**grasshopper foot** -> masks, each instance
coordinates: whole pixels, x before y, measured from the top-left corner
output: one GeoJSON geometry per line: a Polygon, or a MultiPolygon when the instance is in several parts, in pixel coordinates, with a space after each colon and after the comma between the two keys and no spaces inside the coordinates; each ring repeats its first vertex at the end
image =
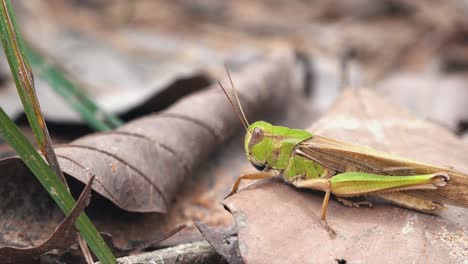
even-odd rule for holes
{"type": "Polygon", "coordinates": [[[237,190],[232,190],[223,198],[226,199],[231,196],[237,192],[237,190]]]}
{"type": "Polygon", "coordinates": [[[330,238],[333,239],[335,238],[337,234],[335,230],[330,226],[329,225],[326,220],[320,220],[322,226],[327,232],[330,238]]]}
{"type": "Polygon", "coordinates": [[[359,208],[357,207],[363,206],[372,207],[373,205],[371,202],[367,201],[363,201],[355,202],[349,199],[341,197],[335,196],[336,200],[346,206],[349,207],[353,208],[354,207],[359,208]]]}
{"type": "Polygon", "coordinates": [[[275,177],[275,175],[268,172],[254,172],[256,173],[252,173],[244,174],[238,177],[235,182],[231,190],[226,196],[224,199],[225,199],[232,195],[236,193],[239,188],[241,180],[257,180],[262,179],[271,178],[275,177]]]}

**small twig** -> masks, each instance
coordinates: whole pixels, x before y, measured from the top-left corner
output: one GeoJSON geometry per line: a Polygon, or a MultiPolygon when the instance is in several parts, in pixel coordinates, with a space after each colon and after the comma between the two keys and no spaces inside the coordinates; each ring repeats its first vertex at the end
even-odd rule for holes
{"type": "Polygon", "coordinates": [[[176,234],[182,230],[186,227],[185,223],[184,225],[177,226],[176,228],[172,230],[155,240],[145,242],[132,249],[132,251],[144,250],[145,249],[150,247],[155,246],[159,244],[163,241],[171,237],[176,234]]]}
{"type": "Polygon", "coordinates": [[[77,238],[79,245],[80,248],[87,263],[89,264],[93,264],[94,262],[94,261],[87,245],[87,244],[83,238],[82,238],[78,233],[77,238]]]}
{"type": "Polygon", "coordinates": [[[192,243],[179,245],[177,246],[137,255],[129,256],[117,259],[119,264],[140,264],[145,263],[162,264],[166,263],[189,264],[214,263],[226,263],[223,257],[216,252],[207,241],[201,241],[192,243]]]}

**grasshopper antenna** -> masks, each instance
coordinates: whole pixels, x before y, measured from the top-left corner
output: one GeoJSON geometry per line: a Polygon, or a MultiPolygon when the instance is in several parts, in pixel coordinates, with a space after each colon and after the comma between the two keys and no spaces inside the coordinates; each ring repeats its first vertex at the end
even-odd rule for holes
{"type": "Polygon", "coordinates": [[[226,96],[226,97],[236,113],[240,121],[246,130],[247,132],[248,130],[248,124],[241,116],[241,115],[238,110],[235,106],[228,94],[223,86],[219,80],[218,83],[222,90],[226,96]]]}
{"type": "Polygon", "coordinates": [[[241,113],[244,121],[248,128],[249,124],[249,123],[246,117],[242,107],[237,93],[232,79],[230,73],[230,72],[226,64],[225,63],[225,68],[229,78],[231,85],[233,91],[237,102],[241,113]]]}

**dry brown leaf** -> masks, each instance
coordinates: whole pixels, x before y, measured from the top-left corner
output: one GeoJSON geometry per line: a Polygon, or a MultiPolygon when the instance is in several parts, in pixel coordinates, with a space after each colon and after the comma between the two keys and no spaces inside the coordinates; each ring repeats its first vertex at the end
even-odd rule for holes
{"type": "MultiPolygon", "coordinates": [[[[190,175],[200,162],[204,160],[222,143],[234,133],[239,126],[237,118],[217,84],[204,91],[184,98],[164,112],[158,113],[135,120],[114,131],[88,135],[65,145],[57,146],[56,152],[64,172],[84,182],[92,175],[96,175],[97,184],[94,189],[123,209],[135,212],[167,212],[169,204],[172,200],[178,187],[186,175],[190,175]]],[[[239,94],[246,111],[251,115],[263,105],[278,106],[288,92],[291,80],[289,72],[292,62],[291,53],[284,53],[271,60],[245,69],[241,75],[234,76],[239,94]]]]}
{"type": "Polygon", "coordinates": [[[3,263],[31,263],[39,258],[41,255],[54,249],[67,250],[72,244],[76,243],[77,235],[77,231],[75,227],[75,221],[84,209],[89,203],[91,195],[91,188],[93,183],[94,177],[91,177],[88,183],[82,192],[74,207],[68,216],[61,222],[52,235],[39,245],[32,247],[25,248],[9,247],[0,247],[0,258],[3,263]]]}
{"type": "MultiPolygon", "coordinates": [[[[239,246],[242,256],[247,263],[281,263],[286,259],[292,263],[329,263],[337,259],[344,259],[351,263],[360,262],[399,262],[410,259],[417,262],[446,263],[460,262],[466,259],[466,224],[468,220],[467,209],[453,207],[439,216],[432,216],[386,204],[378,204],[372,208],[347,208],[331,200],[328,212],[328,222],[338,231],[338,237],[333,241],[322,227],[319,220],[323,194],[310,191],[298,190],[283,183],[267,181],[240,192],[223,202],[235,217],[238,228],[239,246]]],[[[468,149],[463,143],[447,130],[416,118],[396,104],[389,102],[367,90],[353,91],[349,89],[345,91],[331,110],[309,129],[314,133],[396,154],[405,157],[442,165],[451,165],[462,171],[468,171],[465,159],[468,149]]]]}
{"type": "Polygon", "coordinates": [[[237,235],[230,230],[217,230],[213,228],[207,226],[199,221],[194,221],[197,228],[203,236],[217,252],[227,261],[231,264],[242,264],[243,262],[239,250],[238,244],[237,235]]]}
{"type": "MultiPolygon", "coordinates": [[[[224,224],[230,215],[221,215],[222,209],[213,209],[225,194],[231,180],[222,178],[216,185],[214,193],[216,197],[210,195],[206,190],[211,190],[215,175],[219,170],[203,162],[208,155],[240,128],[239,122],[219,88],[215,86],[180,101],[165,112],[137,120],[126,125],[115,132],[93,134],[77,141],[71,146],[56,149],[64,171],[85,181],[92,173],[96,174],[95,190],[106,196],[106,192],[100,183],[108,184],[107,188],[116,193],[111,195],[131,202],[137,207],[136,199],[148,208],[164,212],[167,206],[162,200],[157,200],[157,194],[145,180],[133,170],[109,155],[88,149],[86,145],[92,148],[104,147],[104,151],[112,153],[118,152],[117,156],[134,166],[144,166],[139,169],[148,173],[153,181],[169,196],[174,196],[175,190],[185,177],[185,191],[178,194],[176,206],[168,216],[155,213],[136,214],[122,211],[108,201],[102,202],[102,196],[98,195],[89,209],[91,217],[101,231],[111,233],[117,247],[125,249],[133,246],[132,241],[143,241],[154,240],[171,230],[177,225],[188,224],[195,217],[213,220],[210,224],[224,224]],[[84,158],[76,161],[88,170],[81,169],[71,161],[67,161],[65,154],[76,159],[78,155],[84,158]],[[158,143],[171,146],[174,150],[174,154],[163,149],[158,143]],[[195,178],[193,173],[198,165],[203,165],[203,171],[197,172],[195,178]],[[168,190],[160,182],[160,178],[170,185],[168,190]],[[124,139],[129,145],[123,146],[124,142],[118,143],[118,139],[124,139]],[[187,208],[193,211],[197,211],[197,215],[187,212],[187,208]],[[103,146],[105,140],[109,140],[107,146],[103,146]],[[155,197],[151,200],[151,191],[155,197]],[[79,144],[85,147],[75,147],[79,144]],[[184,210],[183,216],[179,210],[184,210]]],[[[28,246],[30,241],[37,241],[56,225],[60,216],[53,204],[37,182],[19,159],[8,159],[0,162],[0,169],[4,175],[1,179],[6,181],[0,187],[5,198],[0,200],[0,210],[2,214],[0,221],[0,244],[11,246],[28,246]],[[28,227],[29,233],[22,233],[24,226],[28,227]],[[31,206],[32,200],[39,206],[31,206]]],[[[281,52],[270,60],[248,67],[244,73],[239,75],[234,74],[233,78],[248,116],[252,118],[258,113],[276,109],[281,110],[287,94],[291,87],[293,56],[288,52],[281,52]]],[[[124,209],[130,209],[130,203],[124,209]]],[[[231,175],[235,178],[235,170],[231,175]]]]}
{"type": "Polygon", "coordinates": [[[282,263],[286,260],[291,263],[333,263],[336,258],[343,259],[351,263],[392,263],[410,260],[426,263],[457,263],[466,258],[466,227],[467,217],[463,209],[456,208],[442,217],[430,216],[386,204],[379,205],[372,208],[348,208],[331,200],[328,212],[328,221],[338,233],[337,239],[331,239],[320,223],[320,212],[323,195],[306,191],[299,191],[281,182],[270,181],[241,192],[225,201],[235,218],[238,228],[239,247],[245,263],[282,263]]]}
{"type": "MultiPolygon", "coordinates": [[[[122,209],[135,212],[155,212],[166,213],[178,187],[186,175],[190,174],[199,163],[205,159],[222,143],[233,134],[239,126],[237,118],[217,84],[206,90],[184,98],[165,111],[135,120],[113,131],[87,135],[68,144],[56,146],[56,154],[64,172],[83,182],[87,181],[92,175],[96,175],[96,185],[92,188],[122,209]]],[[[260,64],[247,67],[242,74],[233,76],[246,113],[253,116],[256,111],[266,109],[273,106],[279,107],[292,84],[290,71],[293,61],[291,53],[287,52],[260,64]]]]}
{"type": "Polygon", "coordinates": [[[26,166],[21,162],[19,167],[17,160],[9,160],[1,162],[5,166],[1,169],[3,177],[1,178],[0,191],[1,196],[0,203],[0,242],[0,246],[23,247],[30,247],[38,244],[47,239],[48,235],[55,229],[63,218],[63,214],[47,192],[43,188],[39,182],[30,172],[26,166]],[[55,207],[55,211],[50,209],[55,207]]]}

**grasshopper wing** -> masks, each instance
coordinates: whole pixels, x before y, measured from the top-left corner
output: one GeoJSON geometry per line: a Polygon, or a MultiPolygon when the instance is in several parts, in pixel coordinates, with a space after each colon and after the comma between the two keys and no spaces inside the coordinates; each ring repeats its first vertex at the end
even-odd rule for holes
{"type": "Polygon", "coordinates": [[[468,175],[457,171],[452,168],[433,165],[394,156],[387,153],[381,152],[375,150],[338,141],[322,136],[315,135],[311,138],[300,143],[296,148],[298,154],[315,161],[326,167],[330,168],[339,172],[350,172],[355,171],[387,175],[399,175],[397,176],[424,174],[439,172],[443,171],[448,173],[450,177],[449,183],[445,187],[435,190],[422,190],[404,191],[409,194],[438,202],[446,202],[457,206],[468,207],[468,175]]]}

